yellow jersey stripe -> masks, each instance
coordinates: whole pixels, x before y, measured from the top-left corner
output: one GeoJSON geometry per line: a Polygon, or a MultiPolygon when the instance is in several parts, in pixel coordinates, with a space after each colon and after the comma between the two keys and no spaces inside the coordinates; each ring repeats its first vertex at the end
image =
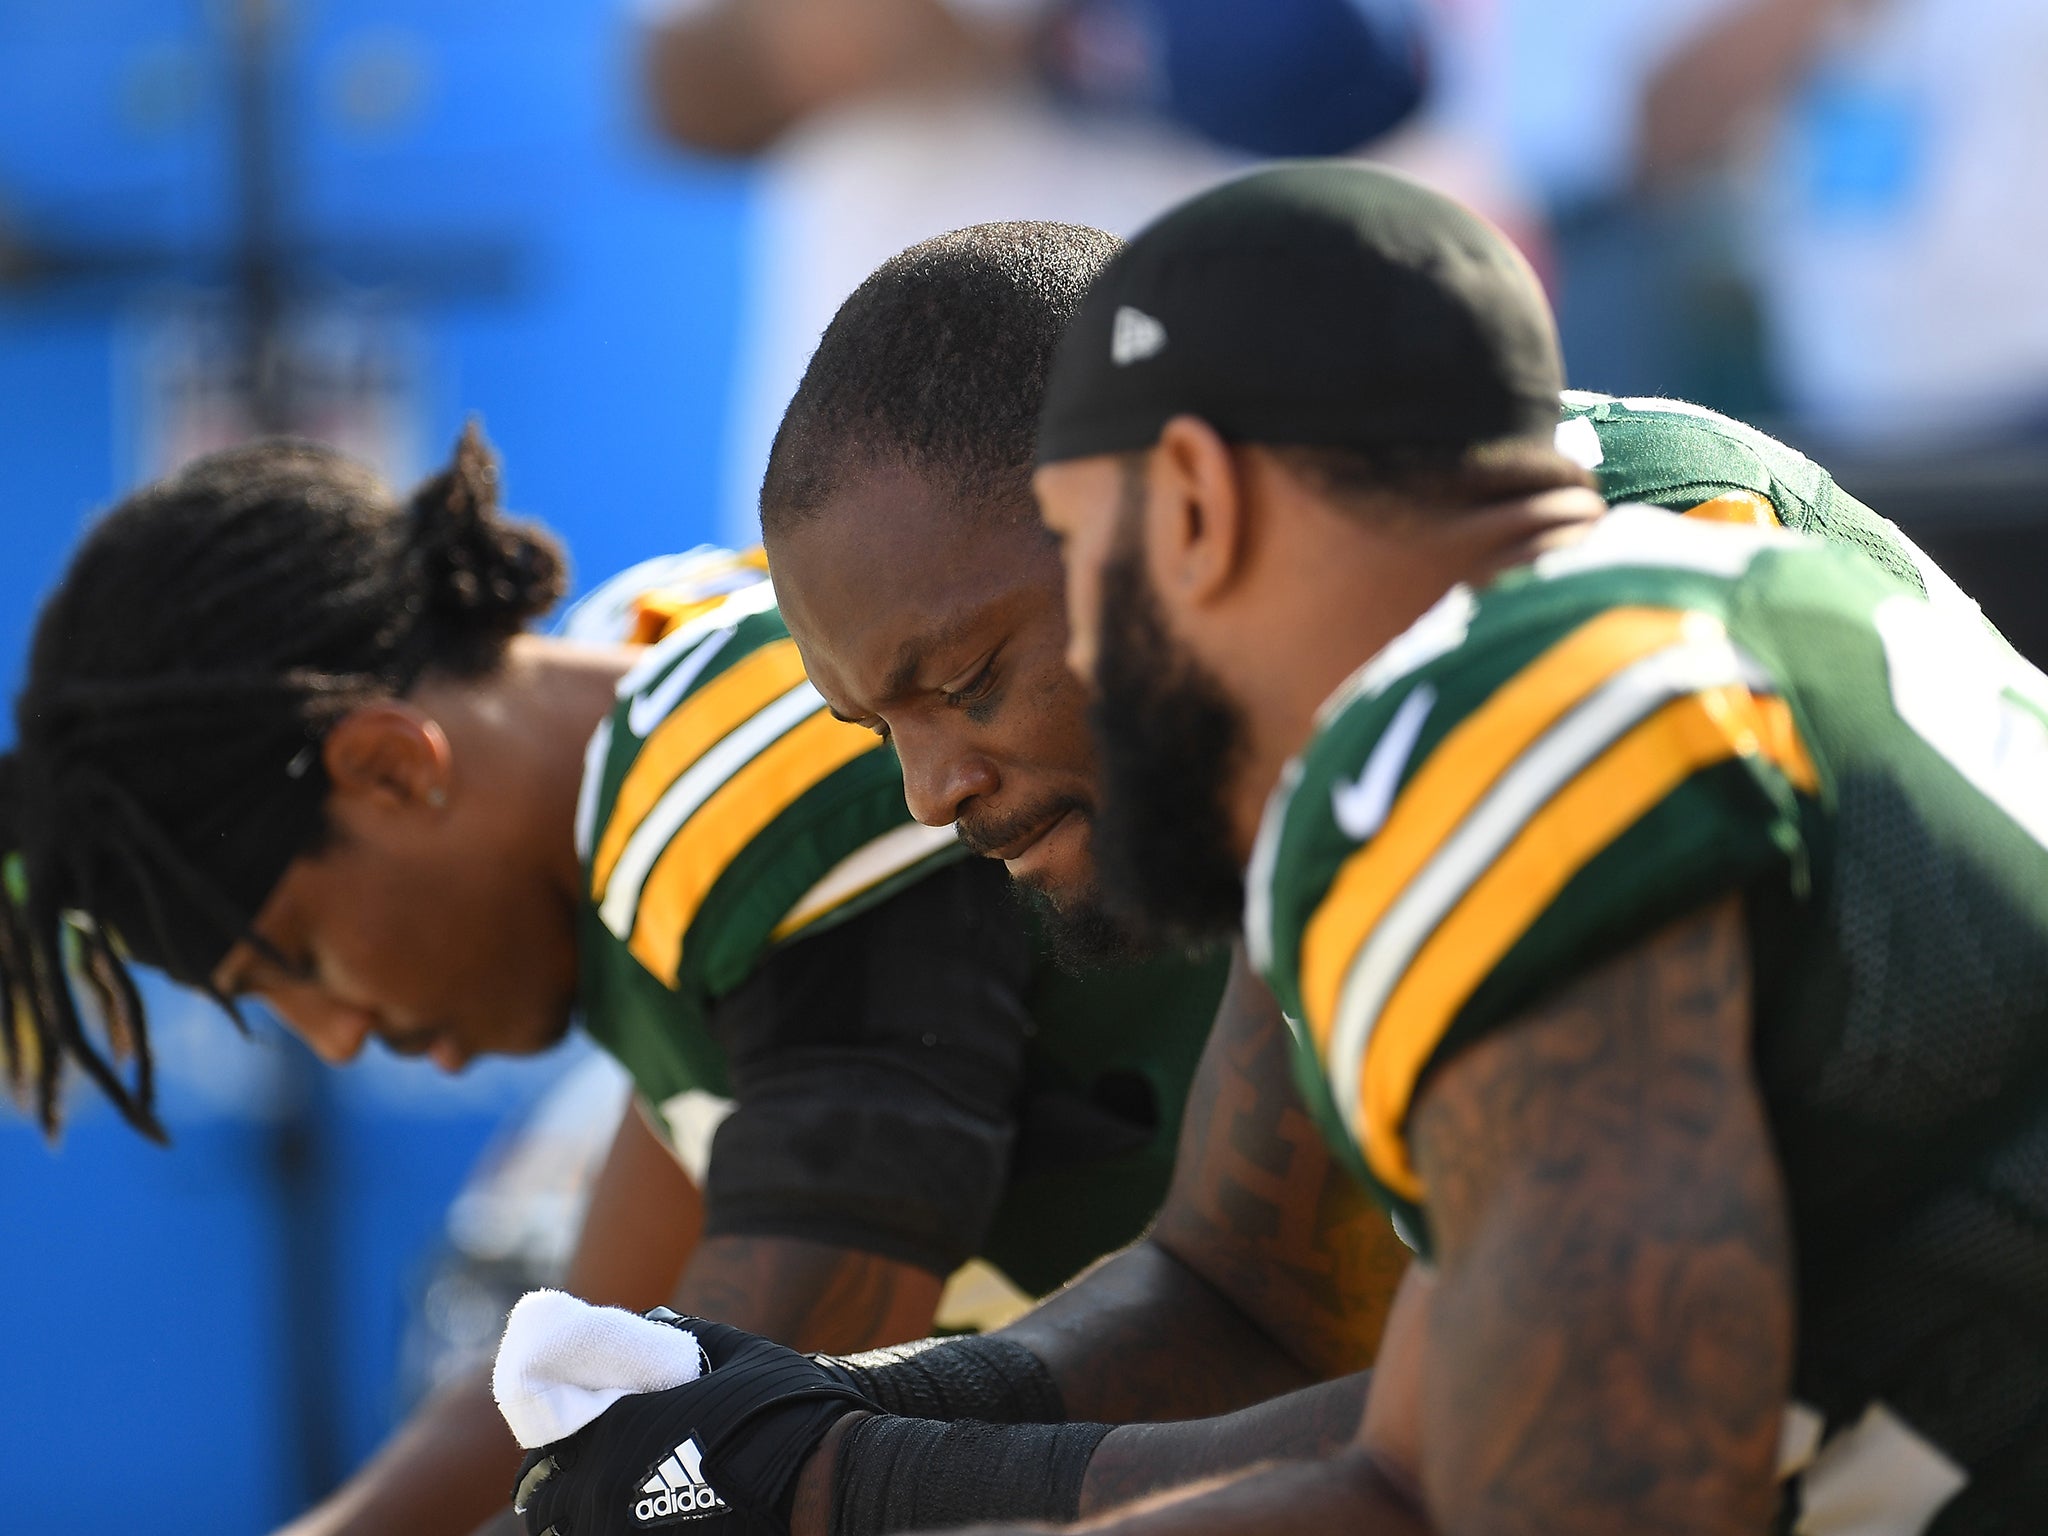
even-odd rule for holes
{"type": "Polygon", "coordinates": [[[1764,528],[1779,528],[1783,526],[1774,505],[1768,497],[1752,492],[1732,492],[1711,499],[1687,509],[1683,515],[1702,521],[1715,521],[1764,528]]]}
{"type": "Polygon", "coordinates": [[[677,985],[683,938],[714,883],[734,859],[800,796],[854,758],[884,746],[883,740],[864,728],[838,721],[821,708],[781,735],[732,776],[681,826],[654,864],[640,892],[629,943],[630,950],[649,971],[670,987],[677,985]]]}
{"type": "Polygon", "coordinates": [[[719,741],[805,679],[802,664],[793,640],[781,639],[751,653],[683,699],[649,735],[621,783],[592,862],[592,898],[601,903],[619,859],[636,829],[677,778],[719,741]]]}
{"type": "Polygon", "coordinates": [[[733,581],[768,573],[765,551],[759,546],[706,560],[687,580],[644,592],[632,603],[632,629],[627,643],[646,645],[656,643],[692,619],[721,605],[733,594],[733,581]]]}
{"type": "Polygon", "coordinates": [[[1447,1028],[1474,991],[1577,873],[1695,772],[1738,755],[1771,755],[1795,782],[1812,768],[1801,746],[1793,763],[1778,759],[1791,721],[1779,700],[1760,700],[1739,683],[1695,693],[1669,703],[1618,740],[1537,812],[1437,927],[1396,986],[1370,1035],[1361,1080],[1362,1149],[1377,1178],[1406,1199],[1420,1200],[1422,1192],[1408,1155],[1405,1129],[1411,1094],[1447,1028]]]}
{"type": "Polygon", "coordinates": [[[1397,798],[1380,832],[1344,862],[1303,934],[1300,962],[1301,993],[1308,1026],[1320,1052],[1327,1050],[1339,994],[1352,959],[1392,903],[1499,778],[1539,736],[1602,683],[1631,664],[1678,641],[1690,615],[1678,610],[1633,607],[1612,609],[1576,629],[1533,660],[1445,738],[1397,798]]]}

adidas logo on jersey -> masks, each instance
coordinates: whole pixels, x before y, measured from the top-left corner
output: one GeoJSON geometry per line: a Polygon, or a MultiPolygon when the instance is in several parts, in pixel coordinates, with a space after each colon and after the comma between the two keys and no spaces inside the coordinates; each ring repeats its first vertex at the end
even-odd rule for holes
{"type": "Polygon", "coordinates": [[[729,1512],[729,1507],[703,1476],[701,1451],[693,1435],[684,1440],[654,1468],[640,1490],[641,1496],[633,1506],[634,1521],[641,1525],[664,1524],[729,1512]]]}
{"type": "Polygon", "coordinates": [[[1165,348],[1168,338],[1163,322],[1127,304],[1116,309],[1113,321],[1111,353],[1114,364],[1123,367],[1153,357],[1165,348]]]}

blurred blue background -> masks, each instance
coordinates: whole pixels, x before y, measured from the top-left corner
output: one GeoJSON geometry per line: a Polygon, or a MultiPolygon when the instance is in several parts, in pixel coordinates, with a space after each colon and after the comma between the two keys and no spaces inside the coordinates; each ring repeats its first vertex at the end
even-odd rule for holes
{"type": "MultiPolygon", "coordinates": [[[[2032,0],[863,0],[0,0],[0,685],[11,700],[36,607],[90,512],[199,451],[286,426],[332,440],[403,484],[436,465],[473,411],[505,456],[507,503],[565,534],[582,588],[648,555],[746,536],[766,446],[822,326],[877,262],[922,237],[983,219],[1060,218],[1122,231],[1259,154],[1356,151],[1431,181],[1478,207],[1525,247],[1554,295],[1574,386],[1687,398],[1741,415],[1816,453],[1850,489],[1904,524],[2032,657],[2048,661],[2048,288],[2036,253],[2048,236],[2048,10],[2032,0]]],[[[10,1532],[262,1533],[298,1513],[361,1462],[406,1408],[446,1265],[448,1203],[489,1141],[564,1074],[570,1057],[478,1064],[457,1081],[378,1053],[337,1074],[259,1020],[253,1042],[189,998],[154,995],[169,1153],[146,1146],[85,1093],[60,1151],[0,1104],[0,1445],[33,1453],[3,1503],[10,1532]]],[[[472,1340],[488,1339],[498,1314],[482,1286],[466,1307],[472,1340]]],[[[567,1209],[532,1201],[537,1223],[559,1232],[567,1209]]]]}
{"type": "MultiPolygon", "coordinates": [[[[255,16],[278,66],[266,92],[275,201],[269,256],[318,331],[304,343],[316,357],[375,351],[372,376],[326,380],[345,438],[403,478],[435,463],[469,411],[480,413],[507,460],[509,503],[567,534],[582,582],[708,536],[748,203],[746,176],[659,149],[640,125],[623,18],[580,0],[530,0],[511,10],[480,0],[338,0],[255,16]]],[[[490,1132],[555,1074],[557,1062],[483,1064],[452,1084],[424,1065],[379,1056],[346,1073],[320,1071],[294,1042],[265,1029],[247,1043],[209,1008],[166,994],[157,1000],[172,1151],[147,1147],[85,1093],[56,1153],[16,1114],[0,1115],[0,1442],[28,1456],[6,1500],[11,1531],[257,1532],[295,1512],[366,1454],[394,1421],[401,1322],[447,1203],[490,1132]]],[[[228,304],[247,225],[234,88],[252,7],[187,0],[4,0],[0,23],[0,681],[12,698],[35,607],[88,513],[207,433],[208,321],[228,304]]]]}

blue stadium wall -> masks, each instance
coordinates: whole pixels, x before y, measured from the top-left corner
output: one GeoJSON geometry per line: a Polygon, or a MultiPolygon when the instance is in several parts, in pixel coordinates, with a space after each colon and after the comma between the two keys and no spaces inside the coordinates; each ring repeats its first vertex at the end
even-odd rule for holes
{"type": "MultiPolygon", "coordinates": [[[[423,1065],[376,1059],[347,1073],[325,1072],[273,1031],[245,1042],[220,1020],[171,1000],[162,1015],[171,1152],[144,1146],[83,1095],[65,1143],[53,1153],[15,1112],[0,1106],[0,1441],[25,1458],[8,1499],[9,1529],[83,1536],[135,1528],[226,1536],[269,1529],[363,1456],[394,1421],[399,1328],[447,1203],[491,1131],[546,1084],[554,1063],[487,1064],[449,1084],[423,1065]]],[[[585,0],[306,0],[284,4],[279,154],[287,169],[287,232],[296,252],[376,287],[412,339],[414,439],[429,462],[475,410],[506,456],[508,502],[568,536],[580,582],[710,536],[747,206],[742,176],[667,154],[644,131],[634,94],[629,17],[585,0]]],[[[0,678],[12,699],[37,597],[54,578],[85,517],[132,483],[144,462],[136,405],[150,316],[170,296],[205,288],[235,220],[221,30],[234,7],[205,0],[7,0],[0,13],[0,242],[92,258],[0,289],[0,678]]]]}

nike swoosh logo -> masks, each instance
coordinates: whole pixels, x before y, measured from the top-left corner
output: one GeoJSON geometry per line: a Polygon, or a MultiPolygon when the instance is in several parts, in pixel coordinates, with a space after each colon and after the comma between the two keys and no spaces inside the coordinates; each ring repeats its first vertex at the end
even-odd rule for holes
{"type": "Polygon", "coordinates": [[[1420,684],[1406,697],[1383,732],[1355,782],[1338,782],[1332,789],[1332,811],[1339,828],[1353,840],[1363,842],[1379,830],[1391,808],[1403,770],[1437,698],[1432,685],[1420,684]]]}

